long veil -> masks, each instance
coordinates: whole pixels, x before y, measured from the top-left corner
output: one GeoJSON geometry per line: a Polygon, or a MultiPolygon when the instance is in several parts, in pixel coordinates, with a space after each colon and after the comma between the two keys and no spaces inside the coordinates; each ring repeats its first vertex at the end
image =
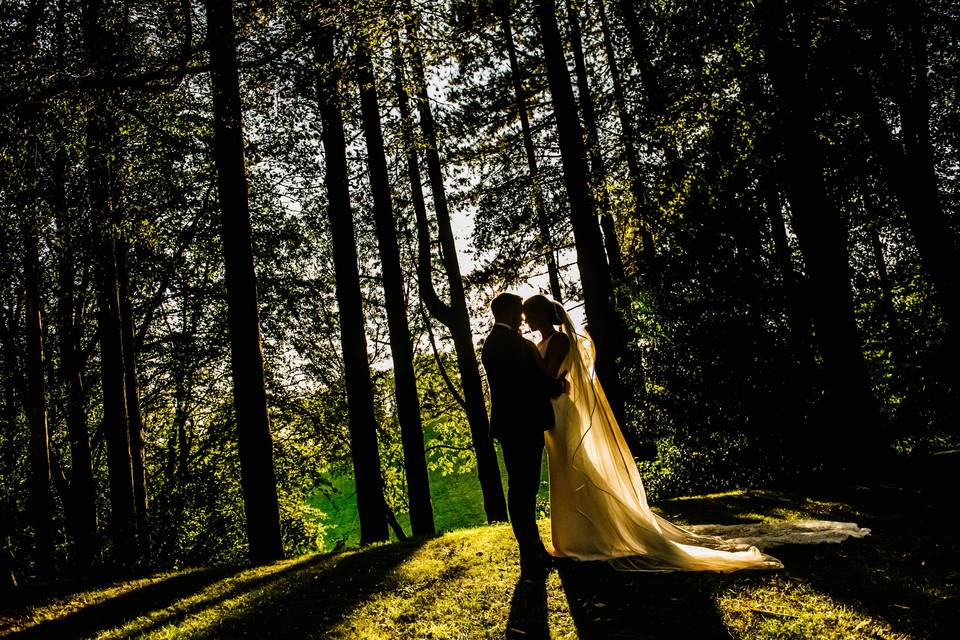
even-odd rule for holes
{"type": "MultiPolygon", "coordinates": [[[[638,469],[595,373],[595,350],[589,336],[577,332],[572,320],[561,305],[554,303],[562,320],[562,330],[570,340],[571,347],[561,369],[570,381],[569,402],[556,403],[558,424],[563,420],[567,470],[571,478],[573,506],[590,532],[580,538],[590,539],[590,545],[571,555],[584,560],[608,560],[616,569],[638,571],[708,570],[729,571],[753,568],[766,569],[783,567],[779,560],[761,552],[748,536],[701,535],[675,525],[651,511],[638,469]]],[[[868,531],[846,523],[822,523],[840,539],[854,535],[865,535],[868,531]]]]}

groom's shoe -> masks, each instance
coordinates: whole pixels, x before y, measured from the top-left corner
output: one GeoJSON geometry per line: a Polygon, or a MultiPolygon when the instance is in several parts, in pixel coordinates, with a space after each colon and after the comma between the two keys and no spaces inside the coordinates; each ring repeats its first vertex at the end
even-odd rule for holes
{"type": "Polygon", "coordinates": [[[521,562],[520,579],[529,582],[533,582],[545,580],[550,570],[550,566],[542,561],[537,560],[525,561],[521,562]]]}
{"type": "Polygon", "coordinates": [[[521,579],[530,580],[543,580],[549,572],[552,565],[552,558],[545,551],[542,553],[532,553],[527,556],[523,556],[520,561],[521,579]]]}

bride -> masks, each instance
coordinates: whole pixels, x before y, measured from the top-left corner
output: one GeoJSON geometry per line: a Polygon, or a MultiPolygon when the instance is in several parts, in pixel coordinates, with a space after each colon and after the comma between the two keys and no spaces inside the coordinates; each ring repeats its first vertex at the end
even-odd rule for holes
{"type": "Polygon", "coordinates": [[[640,475],[594,371],[593,350],[589,340],[577,334],[570,318],[561,305],[537,294],[524,302],[524,313],[528,325],[543,336],[538,347],[549,373],[558,377],[565,374],[570,384],[570,392],[552,400],[556,418],[554,428],[544,432],[549,464],[550,505],[553,555],[581,560],[606,560],[619,569],[657,571],[683,570],[690,571],[709,570],[718,571],[781,568],[781,561],[761,552],[757,547],[714,536],[699,535],[674,525],[653,513],[648,505],[640,475]]]}

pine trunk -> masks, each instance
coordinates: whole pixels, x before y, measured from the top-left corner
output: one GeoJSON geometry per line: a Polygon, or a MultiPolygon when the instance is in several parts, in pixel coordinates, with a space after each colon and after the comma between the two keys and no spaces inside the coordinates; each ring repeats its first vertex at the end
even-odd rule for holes
{"type": "Polygon", "coordinates": [[[624,266],[614,218],[610,210],[609,198],[606,187],[607,171],[601,148],[596,111],[590,87],[583,47],[579,7],[574,4],[575,0],[565,0],[567,17],[569,25],[570,41],[574,59],[574,64],[580,108],[585,127],[586,145],[589,155],[592,182],[591,187],[596,199],[602,234],[611,276],[616,281],[622,281],[624,274],[624,266]]]}
{"type": "MultiPolygon", "coordinates": [[[[831,439],[842,444],[823,453],[835,467],[852,466],[859,462],[838,454],[857,448],[870,456],[878,453],[877,428],[879,413],[873,399],[863,353],[862,342],[855,319],[846,230],[839,212],[826,192],[822,152],[815,128],[814,111],[810,93],[816,90],[805,83],[806,69],[803,54],[790,41],[786,29],[787,19],[782,0],[768,0],[763,4],[762,29],[768,70],[774,86],[780,137],[783,142],[786,178],[795,228],[815,295],[810,298],[817,338],[824,365],[824,382],[831,419],[819,421],[831,439]],[[841,430],[832,425],[843,425],[841,430]]],[[[810,41],[801,33],[798,37],[802,42],[810,41]]]]}
{"type": "Polygon", "coordinates": [[[129,288],[129,271],[127,257],[128,250],[125,242],[121,240],[118,244],[117,264],[118,268],[118,289],[120,302],[124,364],[125,396],[128,416],[130,447],[132,463],[136,521],[139,551],[144,559],[148,559],[150,552],[150,539],[143,421],[141,412],[137,368],[137,352],[134,323],[132,315],[133,311],[129,288]]]}
{"type": "Polygon", "coordinates": [[[618,119],[621,129],[623,149],[627,166],[631,192],[634,203],[634,215],[642,244],[644,267],[648,273],[654,268],[655,247],[649,223],[653,217],[644,185],[636,150],[637,137],[627,109],[623,86],[623,82],[613,43],[611,31],[604,1],[597,0],[604,51],[610,73],[610,77],[618,119]]]}
{"type": "Polygon", "coordinates": [[[35,536],[35,561],[38,574],[46,579],[52,576],[54,567],[54,531],[49,442],[44,375],[43,335],[40,286],[39,242],[36,213],[29,204],[24,212],[23,230],[24,284],[26,335],[24,409],[30,433],[30,514],[35,536]]]}
{"type": "Polygon", "coordinates": [[[58,287],[57,298],[57,315],[60,361],[60,376],[65,387],[66,404],[65,417],[71,456],[70,498],[65,506],[70,534],[74,541],[77,566],[82,570],[92,566],[98,553],[97,530],[96,492],[85,402],[86,393],[83,376],[84,360],[80,347],[79,328],[76,318],[76,289],[74,268],[76,239],[71,230],[66,194],[66,180],[67,160],[65,148],[61,143],[55,158],[52,175],[50,198],[57,227],[58,241],[62,251],[57,264],[58,287]]]}
{"type": "Polygon", "coordinates": [[[370,183],[373,199],[373,209],[380,260],[393,364],[397,418],[399,422],[410,513],[411,529],[414,535],[433,536],[435,532],[414,362],[412,340],[409,327],[402,268],[380,117],[379,99],[369,52],[364,43],[359,43],[356,56],[363,130],[367,148],[370,183]]]}
{"type": "Polygon", "coordinates": [[[537,0],[536,10],[560,147],[564,179],[570,206],[570,215],[577,255],[589,331],[596,347],[596,371],[618,420],[623,421],[623,397],[616,360],[617,354],[622,353],[624,332],[614,306],[613,286],[602,237],[596,221],[597,207],[590,185],[590,174],[587,163],[587,154],[582,127],[577,115],[577,106],[566,65],[553,0],[537,0]]]}
{"type": "Polygon", "coordinates": [[[214,125],[214,151],[221,219],[234,397],[241,473],[250,556],[253,562],[269,562],[283,557],[272,443],[266,395],[260,333],[256,275],[254,267],[242,128],[242,113],[231,0],[206,0],[208,30],[207,41],[211,72],[214,125]]]}
{"type": "MultiPolygon", "coordinates": [[[[449,289],[450,305],[441,307],[432,303],[439,300],[435,293],[426,295],[424,300],[430,313],[447,326],[454,343],[471,437],[477,461],[478,473],[487,518],[489,522],[507,521],[506,503],[501,482],[499,465],[489,433],[489,425],[476,351],[451,222],[438,147],[438,139],[427,89],[423,60],[418,48],[414,46],[412,50],[414,81],[417,91],[417,105],[427,161],[427,169],[436,218],[442,262],[449,289]]],[[[430,236],[424,211],[423,219],[418,222],[418,230],[421,237],[421,261],[429,256],[429,239],[428,252],[424,257],[422,236],[430,236]]],[[[433,289],[432,280],[421,277],[431,272],[428,261],[426,268],[421,264],[419,284],[422,289],[433,289]]],[[[408,12],[407,32],[411,40],[415,40],[416,31],[412,15],[408,12]]]]}
{"type": "Polygon", "coordinates": [[[556,254],[551,236],[550,223],[545,204],[537,159],[530,126],[526,97],[523,87],[523,80],[519,64],[510,15],[510,5],[506,2],[501,18],[501,27],[507,47],[515,99],[515,104],[520,122],[524,149],[532,186],[534,211],[546,260],[549,284],[553,298],[560,303],[563,299],[556,254]]]}
{"type": "Polygon", "coordinates": [[[318,76],[317,96],[322,124],[322,137],[325,161],[325,180],[328,198],[328,215],[330,228],[348,409],[352,459],[356,488],[361,544],[387,540],[389,535],[377,438],[377,424],[374,408],[373,386],[370,375],[355,234],[349,191],[349,176],[346,153],[347,146],[339,97],[340,80],[332,33],[325,28],[316,37],[318,76]]]}

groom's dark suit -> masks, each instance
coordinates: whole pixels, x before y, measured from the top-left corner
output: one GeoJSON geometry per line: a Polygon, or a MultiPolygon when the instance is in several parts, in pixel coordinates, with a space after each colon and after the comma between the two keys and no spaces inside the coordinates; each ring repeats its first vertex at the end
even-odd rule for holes
{"type": "Polygon", "coordinates": [[[520,548],[521,560],[532,560],[544,551],[536,523],[536,497],[539,489],[541,460],[544,445],[543,431],[554,427],[554,414],[550,399],[563,393],[563,383],[546,372],[538,360],[536,346],[508,327],[498,324],[492,329],[483,346],[481,359],[487,375],[491,398],[490,436],[500,441],[508,477],[508,507],[511,523],[520,548]]]}

